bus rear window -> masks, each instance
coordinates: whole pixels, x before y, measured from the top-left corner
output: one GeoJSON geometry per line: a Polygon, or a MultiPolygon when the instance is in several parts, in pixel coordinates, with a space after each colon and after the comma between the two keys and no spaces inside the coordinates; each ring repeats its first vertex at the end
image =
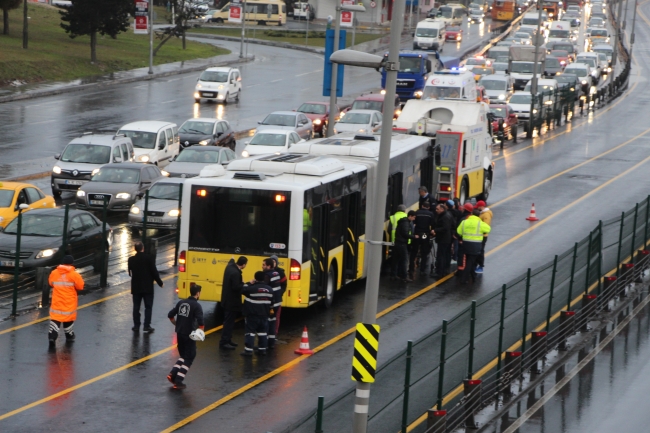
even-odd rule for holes
{"type": "Polygon", "coordinates": [[[243,255],[260,255],[267,256],[275,254],[281,257],[288,257],[288,249],[291,193],[286,191],[257,190],[253,189],[195,186],[192,189],[190,208],[189,239],[189,250],[216,252],[243,255]]]}

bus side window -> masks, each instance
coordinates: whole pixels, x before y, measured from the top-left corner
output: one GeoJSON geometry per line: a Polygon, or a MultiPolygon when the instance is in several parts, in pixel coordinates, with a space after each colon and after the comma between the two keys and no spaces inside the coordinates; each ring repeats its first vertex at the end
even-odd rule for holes
{"type": "Polygon", "coordinates": [[[465,140],[463,141],[462,154],[462,163],[461,167],[464,168],[466,168],[466,164],[468,151],[467,146],[467,141],[465,140]]]}

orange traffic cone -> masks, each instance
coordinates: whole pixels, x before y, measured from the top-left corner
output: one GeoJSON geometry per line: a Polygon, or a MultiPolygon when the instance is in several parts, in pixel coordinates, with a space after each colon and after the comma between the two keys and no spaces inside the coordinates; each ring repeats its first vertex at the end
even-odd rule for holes
{"type": "Polygon", "coordinates": [[[314,353],[313,350],[311,350],[309,346],[308,335],[307,327],[305,326],[303,330],[302,336],[299,348],[293,352],[296,354],[305,355],[310,355],[314,353]]]}
{"type": "Polygon", "coordinates": [[[526,219],[526,220],[531,221],[539,221],[539,220],[536,216],[536,212],[534,203],[533,203],[531,208],[529,217],[527,218],[526,219]]]}

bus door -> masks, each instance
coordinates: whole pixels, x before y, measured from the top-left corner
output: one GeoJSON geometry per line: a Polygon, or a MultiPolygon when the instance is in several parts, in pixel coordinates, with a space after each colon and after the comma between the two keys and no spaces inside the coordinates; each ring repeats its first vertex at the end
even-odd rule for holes
{"type": "Polygon", "coordinates": [[[311,268],[310,297],[323,295],[326,288],[328,273],[328,254],[329,248],[328,243],[329,227],[329,204],[324,204],[313,208],[311,239],[311,268]]]}
{"type": "Polygon", "coordinates": [[[343,198],[343,206],[346,213],[344,247],[343,262],[343,276],[344,280],[356,279],[357,275],[358,259],[358,245],[361,193],[357,192],[348,195],[343,198]]]}

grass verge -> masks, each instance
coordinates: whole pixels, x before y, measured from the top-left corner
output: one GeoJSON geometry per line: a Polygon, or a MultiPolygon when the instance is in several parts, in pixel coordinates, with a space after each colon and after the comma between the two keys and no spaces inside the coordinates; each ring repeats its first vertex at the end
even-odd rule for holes
{"type": "MultiPolygon", "coordinates": [[[[0,87],[14,80],[31,83],[46,81],[58,81],[69,80],[148,66],[149,35],[134,35],[131,29],[118,35],[116,39],[98,36],[97,49],[98,62],[90,64],[90,39],[87,35],[71,39],[60,26],[60,16],[57,8],[38,4],[29,4],[29,41],[27,50],[22,49],[22,10],[10,10],[9,36],[0,34],[0,87]]],[[[180,39],[173,38],[162,47],[154,58],[154,64],[160,64],[209,57],[226,54],[230,51],[211,45],[187,41],[187,49],[183,50],[180,39]]],[[[154,40],[155,47],[159,40],[154,40]]]]}

